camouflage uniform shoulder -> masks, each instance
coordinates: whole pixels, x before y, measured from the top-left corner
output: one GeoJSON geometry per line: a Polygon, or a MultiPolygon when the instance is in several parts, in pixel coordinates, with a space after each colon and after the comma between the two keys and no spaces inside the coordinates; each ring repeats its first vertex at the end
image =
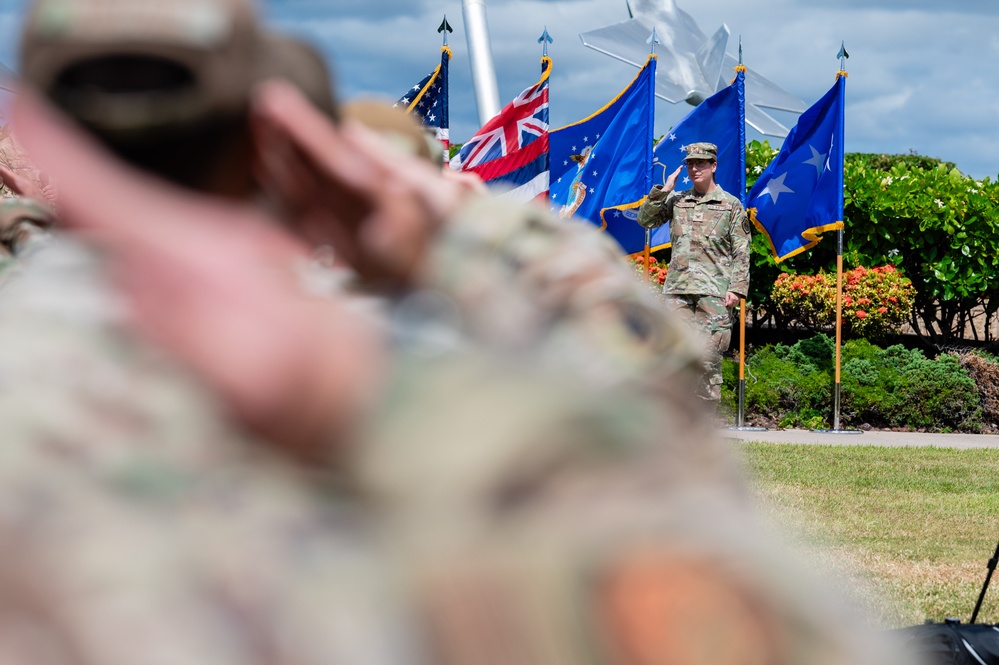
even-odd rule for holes
{"type": "Polygon", "coordinates": [[[730,204],[735,209],[741,210],[744,207],[739,199],[719,186],[718,186],[706,196],[710,199],[730,204]]]}
{"type": "Polygon", "coordinates": [[[665,403],[631,388],[611,392],[580,381],[571,373],[550,371],[531,354],[515,359],[488,349],[467,349],[430,358],[400,352],[390,388],[377,413],[370,419],[356,458],[357,476],[367,488],[381,488],[373,493],[411,497],[401,504],[411,504],[419,494],[440,500],[439,510],[451,510],[444,506],[488,505],[519,488],[529,497],[531,482],[540,491],[546,482],[573,467],[628,468],[659,477],[665,486],[708,488],[742,498],[743,486],[731,455],[717,445],[712,423],[699,411],[678,403],[665,403]]]}
{"type": "Polygon", "coordinates": [[[486,652],[468,651],[469,645],[498,643],[529,662],[656,663],[640,654],[660,653],[661,662],[685,662],[673,648],[707,653],[721,644],[738,655],[750,650],[753,663],[874,663],[871,637],[859,635],[814,580],[787,559],[779,538],[764,540],[765,526],[750,508],[737,468],[730,477],[719,473],[721,459],[733,464],[732,451],[712,446],[715,436],[698,416],[626,391],[610,394],[540,370],[534,363],[460,354],[448,358],[404,360],[391,398],[357,450],[352,473],[363,493],[397,529],[392,547],[406,559],[433,651],[446,663],[488,663],[486,652]]]}
{"type": "Polygon", "coordinates": [[[0,292],[0,422],[4,423],[6,442],[21,442],[30,449],[36,441],[58,442],[63,446],[88,450],[91,440],[101,440],[105,451],[128,447],[138,440],[182,456],[207,439],[217,438],[221,447],[240,438],[224,424],[220,407],[195,379],[151,345],[141,343],[126,331],[122,305],[106,284],[95,256],[88,249],[55,236],[23,258],[0,292]]]}
{"type": "Polygon", "coordinates": [[[630,381],[683,384],[686,374],[696,374],[702,350],[683,323],[667,313],[657,295],[643,283],[615,242],[591,224],[558,218],[539,206],[519,204],[490,196],[475,199],[446,224],[432,250],[422,285],[443,294],[454,303],[463,328],[474,341],[509,349],[543,346],[555,366],[571,366],[605,385],[630,381]]]}

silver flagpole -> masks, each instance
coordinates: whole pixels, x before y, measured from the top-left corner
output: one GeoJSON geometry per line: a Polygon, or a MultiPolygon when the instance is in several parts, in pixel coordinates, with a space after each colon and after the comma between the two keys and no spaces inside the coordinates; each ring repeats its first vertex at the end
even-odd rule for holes
{"type": "Polygon", "coordinates": [[[496,75],[492,57],[486,17],[485,0],[463,0],[463,14],[474,88],[480,125],[484,125],[501,110],[496,75]]]}

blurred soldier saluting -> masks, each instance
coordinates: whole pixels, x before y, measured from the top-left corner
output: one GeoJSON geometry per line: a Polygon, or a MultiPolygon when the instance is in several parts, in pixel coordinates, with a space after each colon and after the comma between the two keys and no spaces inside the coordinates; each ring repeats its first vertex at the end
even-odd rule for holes
{"type": "Polygon", "coordinates": [[[160,7],[132,0],[100,2],[38,2],[28,20],[22,45],[22,76],[127,162],[176,183],[261,205],[312,247],[333,247],[333,257],[356,273],[367,290],[393,296],[406,325],[440,327],[442,315],[459,336],[516,352],[544,341],[549,351],[542,356],[554,367],[570,366],[606,388],[636,382],[670,400],[682,399],[701,356],[682,326],[660,311],[656,299],[641,286],[607,238],[589,227],[567,225],[539,210],[473,194],[429,169],[395,169],[396,152],[357,126],[343,133],[365,143],[373,158],[330,151],[337,115],[327,69],[309,46],[259,28],[250,2],[234,0],[208,4],[189,0],[160,7]],[[298,87],[321,112],[290,124],[287,106],[256,84],[268,77],[284,78],[298,87]],[[386,182],[395,196],[386,198],[386,182]]]}
{"type": "MultiPolygon", "coordinates": [[[[30,289],[0,313],[0,371],[32,399],[0,399],[0,417],[7,429],[0,465],[0,635],[0,655],[19,663],[70,662],[135,663],[170,654],[180,662],[285,662],[434,663],[593,662],[619,665],[729,663],[890,663],[877,642],[772,543],[761,540],[761,521],[692,459],[689,422],[674,404],[660,405],[629,393],[594,392],[576,381],[469,351],[429,360],[398,354],[373,416],[342,445],[337,464],[304,468],[230,433],[211,417],[212,398],[156,356],[82,318],[32,310],[30,289]],[[62,388],[43,360],[54,350],[58,364],[84,372],[62,388]],[[39,348],[24,341],[30,332],[43,335],[39,348]],[[70,334],[45,322],[72,323],[70,334]]],[[[248,210],[183,193],[128,170],[26,98],[16,118],[36,157],[58,177],[67,228],[92,239],[115,259],[123,285],[139,301],[160,305],[139,313],[147,329],[227,397],[226,379],[256,386],[253,405],[259,412],[310,419],[311,409],[336,406],[346,398],[323,387],[356,388],[365,374],[384,374],[352,325],[352,311],[306,297],[284,267],[299,256],[292,243],[248,210]],[[324,346],[343,344],[352,352],[346,360],[324,352],[324,346]]],[[[293,109],[297,92],[278,91],[293,109]]]]}
{"type": "MultiPolygon", "coordinates": [[[[28,93],[19,102],[14,118],[31,153],[58,181],[61,220],[71,234],[101,249],[56,244],[31,257],[0,311],[0,418],[5,432],[0,467],[0,663],[98,662],[479,663],[881,663],[883,655],[829,608],[836,606],[759,539],[757,519],[689,444],[698,419],[678,402],[655,404],[629,391],[595,391],[571,372],[537,371],[529,345],[523,363],[494,357],[475,346],[429,358],[385,346],[380,329],[333,294],[319,299],[305,288],[296,269],[311,249],[245,200],[198,195],[133,168],[109,153],[28,93]],[[218,416],[221,405],[274,447],[265,446],[218,416]],[[129,318],[141,337],[122,325],[123,303],[129,318]],[[116,278],[112,288],[101,275],[108,266],[116,278]]],[[[308,238],[311,215],[334,216],[357,265],[390,278],[416,266],[380,264],[379,251],[399,239],[386,231],[431,228],[450,218],[465,201],[429,164],[382,152],[383,144],[357,126],[333,126],[292,86],[271,82],[258,89],[255,107],[270,124],[271,169],[292,192],[296,164],[319,165],[332,211],[303,205],[300,232],[308,238]],[[293,130],[321,132],[321,145],[298,139],[293,130]],[[281,146],[306,153],[298,161],[279,159],[281,146]]],[[[169,14],[137,2],[39,0],[37,14],[60,8],[72,21],[29,23],[29,30],[79,24],[117,39],[150,14],[167,27],[169,14]]],[[[207,2],[181,4],[229,39],[260,27],[244,18],[244,4],[207,2]]],[[[220,180],[206,174],[212,190],[235,194],[245,174],[220,180]]],[[[143,42],[158,43],[150,27],[143,42]]]]}

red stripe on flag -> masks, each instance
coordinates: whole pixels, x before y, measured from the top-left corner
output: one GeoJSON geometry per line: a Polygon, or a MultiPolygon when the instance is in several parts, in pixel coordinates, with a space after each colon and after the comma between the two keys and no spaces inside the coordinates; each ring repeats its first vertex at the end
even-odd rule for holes
{"type": "Polygon", "coordinates": [[[507,155],[483,163],[478,166],[465,170],[475,173],[484,181],[488,181],[500,177],[517,169],[531,162],[549,150],[549,137],[546,133],[523,148],[507,155]]]}

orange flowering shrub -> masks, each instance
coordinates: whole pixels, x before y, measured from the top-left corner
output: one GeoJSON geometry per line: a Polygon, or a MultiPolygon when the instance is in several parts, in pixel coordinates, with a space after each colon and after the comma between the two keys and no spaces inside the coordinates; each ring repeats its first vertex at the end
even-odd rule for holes
{"type": "MultiPolygon", "coordinates": [[[[844,327],[857,336],[877,339],[895,331],[909,319],[915,297],[915,290],[910,282],[891,264],[872,268],[859,267],[843,273],[843,290],[842,313],[844,327]]],[[[802,275],[783,273],[776,280],[771,297],[782,315],[811,329],[827,328],[835,324],[836,275],[832,274],[802,275]]]]}
{"type": "Polygon", "coordinates": [[[653,256],[649,257],[650,266],[647,277],[644,255],[631,256],[631,261],[636,274],[643,280],[648,280],[650,286],[655,287],[657,286],[661,288],[665,281],[668,270],[668,264],[661,263],[653,256]]]}
{"type": "Polygon", "coordinates": [[[798,322],[810,329],[822,329],[831,326],[835,319],[835,277],[822,273],[815,275],[801,275],[781,272],[774,285],[771,296],[779,312],[787,319],[798,322]]]}

